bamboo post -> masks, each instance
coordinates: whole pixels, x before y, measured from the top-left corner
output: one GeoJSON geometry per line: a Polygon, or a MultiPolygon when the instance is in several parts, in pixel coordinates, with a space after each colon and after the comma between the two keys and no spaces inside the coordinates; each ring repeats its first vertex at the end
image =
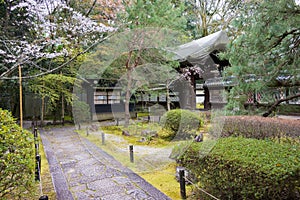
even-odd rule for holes
{"type": "MultiPolygon", "coordinates": [[[[63,127],[64,125],[64,119],[65,115],[64,110],[64,95],[65,94],[61,93],[61,110],[62,108],[61,113],[61,120],[63,127]]],[[[62,76],[63,75],[61,70],[60,75],[62,76]]]]}
{"type": "Polygon", "coordinates": [[[43,126],[44,122],[45,107],[45,103],[44,94],[45,81],[43,80],[42,94],[43,94],[41,98],[41,116],[40,121],[41,119],[40,123],[40,126],[43,126]]]}
{"type": "Polygon", "coordinates": [[[20,103],[19,101],[20,105],[20,126],[22,130],[23,127],[23,111],[22,96],[22,80],[21,71],[21,67],[19,64],[19,99],[20,103]]]}

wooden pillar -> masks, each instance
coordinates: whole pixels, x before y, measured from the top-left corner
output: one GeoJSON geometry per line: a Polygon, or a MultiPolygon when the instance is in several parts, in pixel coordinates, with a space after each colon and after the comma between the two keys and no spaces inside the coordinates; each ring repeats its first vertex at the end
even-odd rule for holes
{"type": "Polygon", "coordinates": [[[210,102],[209,104],[210,100],[210,97],[208,87],[204,85],[203,87],[204,91],[204,108],[205,110],[209,110],[210,108],[210,102]]]}

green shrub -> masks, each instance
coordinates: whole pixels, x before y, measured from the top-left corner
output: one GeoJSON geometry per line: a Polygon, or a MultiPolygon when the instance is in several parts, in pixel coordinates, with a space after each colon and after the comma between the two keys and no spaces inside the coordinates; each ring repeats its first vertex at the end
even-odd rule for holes
{"type": "Polygon", "coordinates": [[[275,118],[268,118],[256,116],[226,116],[224,122],[224,124],[221,135],[222,137],[235,136],[242,136],[247,138],[266,139],[266,138],[284,140],[288,138],[299,142],[300,124],[300,120],[291,120],[275,118]]]}
{"type": "Polygon", "coordinates": [[[202,124],[202,121],[199,116],[195,113],[187,110],[180,109],[177,109],[166,112],[161,118],[160,123],[163,128],[164,129],[168,131],[169,131],[169,135],[165,138],[173,139],[175,138],[178,139],[185,139],[195,135],[197,130],[199,129],[202,124]]]}
{"type": "Polygon", "coordinates": [[[31,190],[33,186],[34,180],[34,167],[35,163],[34,148],[34,142],[32,134],[26,130],[22,130],[15,122],[10,113],[0,108],[0,169],[1,173],[0,182],[0,199],[16,199],[20,198],[31,190]]]}
{"type": "MultiPolygon", "coordinates": [[[[202,147],[205,143],[213,141],[205,141],[201,143],[193,143],[180,158],[181,163],[191,171],[199,178],[200,184],[206,191],[221,199],[233,199],[237,200],[242,199],[299,199],[300,191],[300,149],[299,145],[283,144],[275,143],[271,141],[242,138],[243,137],[229,137],[219,139],[210,153],[204,157],[201,155],[202,147]]],[[[205,196],[202,192],[201,197],[205,196]]]]}

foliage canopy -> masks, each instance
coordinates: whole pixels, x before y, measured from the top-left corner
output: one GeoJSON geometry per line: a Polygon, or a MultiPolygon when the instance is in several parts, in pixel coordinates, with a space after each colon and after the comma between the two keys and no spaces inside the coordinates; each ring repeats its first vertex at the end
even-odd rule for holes
{"type": "MultiPolygon", "coordinates": [[[[236,29],[236,36],[229,46],[228,51],[224,57],[230,60],[231,67],[227,68],[225,75],[235,77],[238,85],[231,90],[231,97],[235,97],[240,95],[244,95],[254,91],[266,91],[274,87],[278,88],[285,87],[300,86],[299,65],[300,57],[299,53],[300,37],[300,4],[297,5],[294,0],[277,0],[276,2],[268,0],[257,2],[252,0],[241,8],[241,14],[231,23],[236,29]]],[[[231,98],[232,101],[237,98],[231,98]]]]}

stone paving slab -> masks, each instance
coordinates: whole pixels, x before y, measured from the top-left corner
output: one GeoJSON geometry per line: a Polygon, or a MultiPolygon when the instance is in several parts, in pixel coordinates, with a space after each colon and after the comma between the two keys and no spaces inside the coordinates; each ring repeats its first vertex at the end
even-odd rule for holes
{"type": "Polygon", "coordinates": [[[142,178],[131,170],[125,167],[111,156],[87,140],[81,137],[76,133],[74,131],[74,127],[69,127],[67,128],[54,128],[50,130],[41,130],[41,136],[53,181],[56,194],[58,200],[90,200],[88,199],[98,200],[169,200],[170,198],[147,182],[142,178]]]}

